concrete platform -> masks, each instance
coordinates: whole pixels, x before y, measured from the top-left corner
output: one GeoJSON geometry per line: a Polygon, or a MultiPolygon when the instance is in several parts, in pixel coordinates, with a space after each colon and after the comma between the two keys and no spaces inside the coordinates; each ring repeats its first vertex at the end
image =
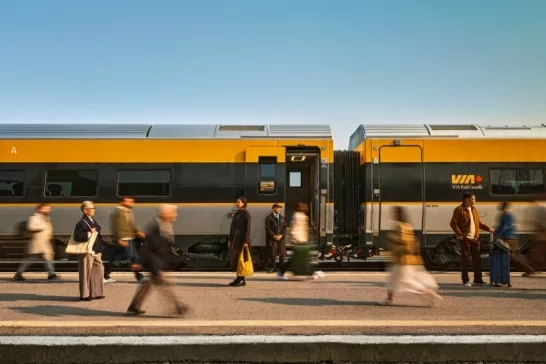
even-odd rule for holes
{"type": "Polygon", "coordinates": [[[105,363],[138,362],[124,361],[125,346],[150,362],[183,361],[188,360],[211,361],[221,359],[222,354],[231,361],[312,362],[333,360],[358,362],[375,361],[421,362],[491,360],[528,361],[546,361],[546,300],[545,276],[522,278],[518,272],[512,275],[512,288],[482,287],[463,287],[457,273],[435,273],[445,301],[439,307],[426,307],[424,299],[412,294],[401,295],[393,307],[379,307],[375,303],[385,297],[386,273],[330,273],[321,281],[292,280],[279,282],[274,275],[261,273],[247,279],[247,287],[227,287],[233,275],[222,273],[180,273],[168,274],[176,286],[178,297],[192,308],[183,318],[173,318],[171,308],[156,290],[146,303],[147,314],[140,317],[125,316],[125,311],[137,285],[132,275],[120,273],[113,276],[118,282],[106,285],[105,299],[91,302],[78,301],[77,274],[66,273],[60,282],[48,282],[44,274],[28,273],[28,282],[18,283],[10,282],[11,274],[0,274],[0,358],[14,358],[7,362],[64,363],[60,357],[68,355],[73,363],[83,362],[74,355],[96,340],[107,340],[108,345],[100,344],[101,352],[110,353],[107,360],[93,350],[94,361],[84,357],[87,362],[105,363]],[[324,335],[336,335],[334,342],[320,344],[324,335]],[[87,336],[82,343],[65,335],[87,336]],[[303,342],[291,342],[295,335],[304,335],[303,342]],[[395,344],[398,337],[406,337],[406,343],[395,344]],[[42,357],[30,356],[29,352],[42,352],[42,357]],[[462,352],[475,354],[471,356],[459,356],[462,352]],[[487,341],[483,334],[495,335],[487,341]],[[405,355],[405,359],[398,360],[396,355],[405,355]],[[465,340],[461,335],[474,335],[465,340]],[[43,339],[37,336],[58,336],[43,339]],[[423,353],[432,353],[426,360],[423,353]],[[223,336],[213,340],[211,335],[223,336]],[[89,336],[106,336],[101,339],[89,336]],[[142,339],[127,337],[137,335],[142,339]]]}

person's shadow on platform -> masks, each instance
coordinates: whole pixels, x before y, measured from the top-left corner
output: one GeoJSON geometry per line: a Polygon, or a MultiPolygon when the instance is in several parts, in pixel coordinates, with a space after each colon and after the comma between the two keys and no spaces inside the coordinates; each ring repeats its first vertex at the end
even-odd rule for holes
{"type": "MultiPolygon", "coordinates": [[[[41,306],[17,307],[10,307],[11,310],[26,314],[37,315],[51,317],[81,316],[82,317],[86,316],[101,317],[120,317],[131,318],[134,316],[129,316],[124,312],[117,312],[91,309],[82,307],[62,306],[47,306],[43,305],[41,306]]],[[[173,319],[173,316],[160,316],[146,315],[144,316],[139,316],[139,319],[144,318],[162,319],[167,318],[173,319]]]]}
{"type": "Polygon", "coordinates": [[[35,294],[21,293],[0,293],[0,302],[30,301],[55,302],[75,302],[79,301],[79,297],[67,296],[41,295],[35,294]]]}
{"type": "MultiPolygon", "coordinates": [[[[240,298],[239,300],[254,302],[268,303],[285,305],[294,306],[360,306],[373,306],[380,307],[377,302],[363,301],[343,301],[339,300],[329,299],[295,298],[285,298],[267,297],[262,298],[240,298]]],[[[419,305],[411,305],[406,304],[402,305],[396,305],[396,307],[410,307],[421,308],[427,306],[419,305]]]]}

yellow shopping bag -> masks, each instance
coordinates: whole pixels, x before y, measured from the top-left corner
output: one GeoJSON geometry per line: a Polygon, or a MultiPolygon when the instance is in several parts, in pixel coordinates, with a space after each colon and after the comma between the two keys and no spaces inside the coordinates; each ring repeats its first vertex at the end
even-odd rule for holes
{"type": "Polygon", "coordinates": [[[239,258],[237,268],[237,276],[244,277],[248,276],[252,276],[254,274],[253,265],[249,249],[247,246],[244,246],[239,258]]]}

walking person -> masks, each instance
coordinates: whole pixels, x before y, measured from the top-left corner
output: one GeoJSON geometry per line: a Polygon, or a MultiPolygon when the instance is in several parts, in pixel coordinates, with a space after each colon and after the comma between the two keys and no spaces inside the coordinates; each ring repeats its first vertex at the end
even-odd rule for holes
{"type": "Polygon", "coordinates": [[[285,241],[286,229],[286,224],[284,216],[281,213],[282,206],[278,204],[274,204],[272,207],[272,213],[267,216],[265,220],[267,265],[269,268],[267,272],[272,274],[275,270],[276,258],[279,257],[279,266],[283,266],[286,253],[286,245],[285,241]]]}
{"type": "MultiPolygon", "coordinates": [[[[546,195],[542,194],[535,199],[535,207],[532,212],[534,223],[534,234],[530,240],[529,265],[533,268],[535,272],[538,272],[542,270],[546,261],[546,209],[542,204],[546,199],[546,195]]],[[[522,275],[527,278],[537,273],[528,273],[527,272],[522,275]]]]}
{"type": "Polygon", "coordinates": [[[498,206],[501,213],[497,227],[494,232],[494,236],[499,238],[507,243],[510,247],[510,260],[514,267],[523,271],[525,276],[531,275],[535,273],[533,268],[522,260],[518,250],[520,249],[519,243],[515,235],[515,225],[514,227],[515,220],[512,212],[511,211],[511,206],[509,202],[503,202],[498,206]]]}
{"type": "MultiPolygon", "coordinates": [[[[236,200],[236,204],[238,211],[233,215],[229,236],[228,244],[230,251],[230,266],[231,270],[236,272],[239,259],[244,247],[250,247],[251,241],[250,237],[251,231],[251,216],[247,209],[247,197],[240,197],[236,200]]],[[[239,286],[246,286],[246,281],[244,276],[236,276],[236,279],[228,285],[234,287],[239,286]]]]}
{"type": "MultiPolygon", "coordinates": [[[[294,255],[290,261],[282,265],[277,275],[279,279],[287,280],[285,274],[288,270],[295,274],[306,275],[306,272],[313,272],[310,254],[308,246],[309,220],[307,216],[309,209],[307,203],[297,202],[292,218],[290,233],[290,240],[294,247],[294,255]]],[[[324,277],[324,273],[320,271],[314,271],[312,274],[312,278],[316,280],[320,279],[324,277]]]]}
{"type": "Polygon", "coordinates": [[[116,281],[110,278],[111,271],[114,266],[119,266],[120,262],[128,259],[132,269],[135,273],[135,278],[140,282],[145,276],[139,271],[138,256],[138,252],[136,242],[137,237],[142,239],[146,236],[136,225],[133,209],[134,205],[134,198],[124,197],[120,199],[120,203],[111,215],[111,228],[114,233],[114,238],[117,243],[111,261],[105,264],[104,283],[113,283],[116,281]]]}
{"type": "Polygon", "coordinates": [[[480,242],[479,238],[480,234],[480,229],[486,231],[493,233],[493,229],[480,221],[479,213],[475,207],[476,199],[474,194],[470,192],[466,192],[463,196],[462,204],[454,209],[450,225],[461,245],[461,274],[463,285],[470,287],[472,286],[469,281],[468,269],[469,257],[472,257],[472,263],[474,274],[474,279],[473,284],[478,285],[486,285],[482,277],[480,242]]]}
{"type": "Polygon", "coordinates": [[[159,208],[159,213],[157,218],[148,227],[144,246],[140,249],[140,262],[146,270],[150,271],[150,279],[140,284],[128,308],[127,313],[131,315],[141,315],[146,312],[142,309],[143,302],[148,295],[152,285],[158,286],[161,292],[175,307],[177,315],[183,315],[187,310],[187,306],[181,304],[175,296],[171,282],[164,275],[162,271],[168,267],[168,258],[170,250],[170,245],[174,243],[174,233],[173,224],[177,217],[177,205],[162,204],[159,208]]]}
{"type": "Polygon", "coordinates": [[[94,218],[96,210],[92,201],[84,201],[81,206],[81,210],[84,214],[78,223],[76,224],[73,237],[76,242],[88,242],[93,233],[97,233],[92,249],[92,253],[78,255],[78,272],[79,280],[80,300],[85,301],[90,301],[96,299],[104,299],[104,281],[103,283],[104,267],[102,261],[102,254],[104,243],[101,233],[101,227],[94,218]]]}
{"type": "Polygon", "coordinates": [[[55,272],[53,263],[54,253],[52,245],[53,229],[50,217],[51,209],[51,205],[43,203],[37,206],[33,215],[29,217],[27,224],[27,230],[31,235],[27,248],[27,254],[29,258],[26,262],[21,263],[13,279],[15,281],[27,281],[22,275],[30,265],[34,264],[37,260],[41,259],[48,273],[48,279],[53,280],[61,278],[55,272]]]}
{"type": "Polygon", "coordinates": [[[444,300],[437,294],[438,286],[431,274],[423,268],[423,262],[420,252],[420,245],[416,239],[405,209],[399,205],[393,208],[392,218],[396,224],[396,232],[389,234],[388,239],[391,245],[391,250],[393,254],[393,258],[388,286],[387,298],[379,303],[381,305],[392,305],[394,296],[397,292],[407,291],[414,292],[425,295],[430,301],[431,305],[435,303],[444,300]]]}

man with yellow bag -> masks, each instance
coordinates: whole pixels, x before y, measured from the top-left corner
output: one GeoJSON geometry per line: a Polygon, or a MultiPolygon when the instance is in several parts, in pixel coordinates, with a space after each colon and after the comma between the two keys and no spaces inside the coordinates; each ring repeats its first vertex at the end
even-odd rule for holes
{"type": "Polygon", "coordinates": [[[238,211],[234,214],[231,225],[228,244],[230,251],[230,267],[232,271],[237,271],[237,278],[228,285],[230,286],[246,286],[245,276],[253,275],[253,267],[249,249],[250,243],[251,221],[251,217],[247,209],[247,200],[244,196],[237,199],[236,204],[238,211]]]}

